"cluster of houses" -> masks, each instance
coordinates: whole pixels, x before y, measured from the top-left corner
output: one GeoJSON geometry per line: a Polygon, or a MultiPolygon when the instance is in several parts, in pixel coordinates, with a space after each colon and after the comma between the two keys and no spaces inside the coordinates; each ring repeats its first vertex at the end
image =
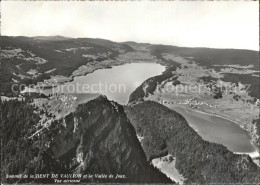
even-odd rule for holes
{"type": "Polygon", "coordinates": [[[183,101],[185,102],[177,101],[172,101],[160,100],[158,97],[158,101],[162,104],[176,104],[183,105],[187,105],[193,108],[198,108],[199,105],[204,105],[208,106],[212,108],[216,108],[218,106],[214,105],[211,105],[207,103],[203,102],[200,102],[196,100],[191,99],[187,99],[183,101]]]}
{"type": "MultiPolygon", "coordinates": [[[[57,107],[59,107],[58,112],[59,113],[63,110],[61,109],[66,110],[72,108],[74,106],[77,99],[77,97],[70,94],[63,94],[55,93],[57,94],[52,94],[54,95],[50,97],[50,100],[59,100],[62,102],[58,105],[57,103],[56,106],[57,107]]],[[[50,108],[50,104],[49,106],[46,107],[50,108]]]]}
{"type": "Polygon", "coordinates": [[[61,97],[59,98],[62,102],[63,108],[68,109],[72,108],[74,106],[77,99],[77,97],[69,94],[67,95],[57,95],[61,97]]]}
{"type": "Polygon", "coordinates": [[[216,108],[216,105],[211,105],[207,103],[203,102],[198,102],[200,101],[190,99],[186,99],[183,103],[181,101],[179,104],[189,105],[190,106],[196,108],[200,105],[204,105],[208,106],[212,108],[216,108]]]}

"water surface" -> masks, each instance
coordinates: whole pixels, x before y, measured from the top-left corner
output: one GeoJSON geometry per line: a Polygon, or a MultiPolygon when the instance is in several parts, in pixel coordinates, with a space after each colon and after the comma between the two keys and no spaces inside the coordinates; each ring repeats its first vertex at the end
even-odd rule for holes
{"type": "Polygon", "coordinates": [[[165,69],[165,67],[159,64],[153,63],[129,63],[131,64],[126,64],[118,66],[113,66],[112,68],[102,69],[97,70],[92,73],[88,74],[85,76],[79,76],[74,78],[73,81],[65,83],[65,84],[54,89],[54,91],[62,92],[67,93],[67,92],[74,93],[99,93],[107,96],[108,100],[113,100],[121,104],[127,104],[129,98],[131,93],[142,83],[149,78],[158,75],[162,74],[165,69]]]}
{"type": "Polygon", "coordinates": [[[183,115],[184,117],[192,128],[197,131],[200,136],[205,140],[221,144],[225,146],[231,151],[238,153],[252,153],[256,152],[256,149],[252,142],[250,137],[247,131],[243,129],[237,124],[227,119],[220,117],[214,115],[206,114],[181,107],[176,105],[169,107],[183,115]]]}

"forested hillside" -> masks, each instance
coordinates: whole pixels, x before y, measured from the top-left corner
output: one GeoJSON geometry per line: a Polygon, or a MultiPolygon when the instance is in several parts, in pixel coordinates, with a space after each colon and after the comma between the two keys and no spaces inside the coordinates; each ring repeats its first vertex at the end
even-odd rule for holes
{"type": "MultiPolygon", "coordinates": [[[[124,176],[124,178],[93,178],[87,179],[82,178],[80,182],[128,182],[159,183],[173,182],[147,162],[145,154],[136,136],[135,130],[126,117],[122,106],[114,102],[110,102],[105,97],[101,96],[85,104],[80,105],[75,112],[70,114],[62,119],[53,121],[49,126],[40,128],[38,124],[39,119],[39,115],[35,113],[36,107],[32,106],[29,101],[21,102],[16,100],[1,103],[1,108],[2,112],[1,119],[1,125],[3,137],[2,176],[6,178],[6,174],[47,174],[51,173],[72,174],[113,174],[115,177],[117,173],[124,176]],[[34,134],[37,130],[39,134],[34,134]]],[[[53,179],[49,178],[36,179],[32,178],[20,179],[4,179],[4,182],[10,183],[19,182],[27,183],[31,182],[44,183],[53,183],[53,179]]]]}
{"type": "Polygon", "coordinates": [[[173,72],[174,72],[179,65],[180,64],[175,63],[171,63],[172,66],[170,66],[160,75],[155,76],[148,79],[139,86],[138,86],[136,90],[132,93],[131,94],[129,98],[129,103],[131,103],[137,101],[142,101],[145,96],[146,98],[149,94],[153,94],[156,89],[157,85],[163,82],[164,81],[169,79],[174,76],[173,72]],[[144,88],[146,89],[144,92],[144,88]],[[144,87],[147,86],[146,88],[144,87]]]}
{"type": "Polygon", "coordinates": [[[253,120],[253,124],[255,125],[256,131],[257,136],[258,136],[256,140],[256,144],[258,145],[259,151],[260,149],[260,136],[259,138],[260,134],[260,118],[253,120]]]}
{"type": "Polygon", "coordinates": [[[192,129],[181,115],[166,107],[157,103],[149,101],[145,101],[145,102],[130,106],[127,107],[126,112],[131,123],[133,124],[138,135],[144,137],[142,141],[142,145],[148,159],[151,160],[156,157],[165,155],[168,153],[176,157],[176,167],[181,174],[187,179],[187,183],[195,182],[198,183],[245,183],[253,183],[260,182],[260,168],[253,163],[250,157],[245,155],[243,156],[234,154],[225,147],[221,145],[205,141],[192,129]]]}
{"type": "Polygon", "coordinates": [[[253,76],[249,74],[236,74],[224,73],[224,77],[222,78],[225,82],[226,81],[234,83],[241,82],[239,83],[245,84],[249,87],[248,90],[249,95],[255,98],[260,99],[260,80],[259,76],[253,76]]]}

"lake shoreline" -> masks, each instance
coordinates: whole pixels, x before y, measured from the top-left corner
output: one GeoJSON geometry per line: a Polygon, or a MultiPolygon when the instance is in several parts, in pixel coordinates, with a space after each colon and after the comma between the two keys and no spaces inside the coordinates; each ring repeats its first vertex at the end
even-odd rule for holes
{"type": "MultiPolygon", "coordinates": [[[[86,76],[95,72],[96,71],[104,69],[110,69],[117,66],[121,66],[126,64],[139,63],[158,64],[166,68],[167,66],[164,65],[159,62],[153,61],[151,62],[139,60],[135,60],[137,61],[125,61],[127,62],[119,61],[114,63],[108,64],[100,64],[100,66],[94,65],[92,69],[88,71],[82,71],[82,72],[77,74],[73,74],[76,70],[68,77],[59,75],[53,76],[49,79],[48,79],[43,82],[39,82],[42,84],[38,86],[36,84],[36,88],[32,88],[28,86],[27,88],[27,86],[19,93],[23,94],[29,91],[32,92],[38,92],[38,89],[40,92],[38,93],[44,93],[42,92],[45,88],[45,86],[51,87],[47,89],[51,89],[54,88],[60,85],[64,85],[66,83],[71,82],[77,77],[81,77],[86,76]],[[51,83],[53,83],[53,85],[48,85],[51,83]],[[55,81],[55,83],[53,82],[51,81],[55,81]]],[[[89,63],[86,64],[79,67],[85,66],[89,63]]]]}
{"type": "Polygon", "coordinates": [[[214,113],[210,113],[202,109],[193,108],[193,109],[189,107],[180,105],[178,104],[174,104],[175,106],[187,109],[190,111],[196,112],[198,113],[205,114],[211,116],[215,116],[220,118],[225,119],[234,123],[244,130],[248,133],[249,133],[251,144],[255,147],[255,151],[251,152],[247,153],[249,152],[241,153],[243,152],[232,152],[234,153],[242,155],[242,154],[246,154],[250,156],[251,158],[255,158],[260,157],[260,152],[253,140],[251,135],[249,131],[243,127],[237,122],[233,120],[232,119],[222,115],[214,113]]]}

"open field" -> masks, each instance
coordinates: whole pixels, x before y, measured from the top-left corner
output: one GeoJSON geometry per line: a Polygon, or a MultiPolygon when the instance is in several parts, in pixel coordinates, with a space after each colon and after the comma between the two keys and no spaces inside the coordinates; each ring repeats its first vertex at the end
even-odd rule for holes
{"type": "Polygon", "coordinates": [[[168,154],[168,155],[163,157],[157,158],[152,160],[152,164],[161,171],[174,181],[180,184],[183,184],[184,179],[178,171],[175,166],[175,159],[172,155],[168,154]]]}

